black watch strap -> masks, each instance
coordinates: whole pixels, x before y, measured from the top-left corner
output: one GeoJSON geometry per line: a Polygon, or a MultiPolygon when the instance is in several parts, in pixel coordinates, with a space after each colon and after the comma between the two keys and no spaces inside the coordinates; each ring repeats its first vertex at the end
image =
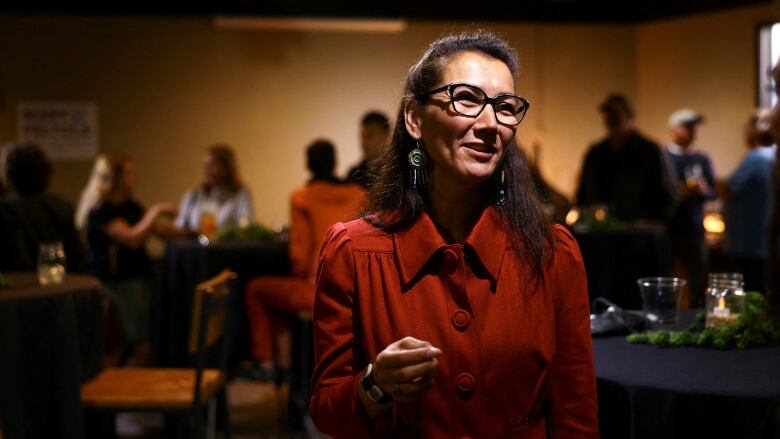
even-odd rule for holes
{"type": "Polygon", "coordinates": [[[381,388],[377,386],[373,380],[372,376],[373,362],[369,362],[366,368],[363,376],[360,380],[360,383],[371,400],[380,404],[389,404],[393,399],[387,394],[383,392],[381,388]]]}

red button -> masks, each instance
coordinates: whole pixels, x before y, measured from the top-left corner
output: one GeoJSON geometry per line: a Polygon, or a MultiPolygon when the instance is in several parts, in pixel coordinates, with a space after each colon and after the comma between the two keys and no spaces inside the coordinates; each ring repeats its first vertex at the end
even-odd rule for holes
{"type": "Polygon", "coordinates": [[[463,436],[459,439],[473,439],[469,436],[463,436]]]}
{"type": "Polygon", "coordinates": [[[442,259],[442,266],[445,271],[450,274],[454,273],[457,268],[458,262],[458,257],[455,251],[451,249],[447,249],[443,252],[442,259]]]}
{"type": "Polygon", "coordinates": [[[463,392],[469,392],[473,390],[476,383],[475,379],[472,374],[466,373],[462,373],[457,376],[456,380],[456,384],[457,388],[463,392]]]}
{"type": "Polygon", "coordinates": [[[469,326],[471,318],[469,313],[464,310],[458,310],[453,313],[451,319],[452,323],[457,329],[461,330],[465,330],[469,326]]]}

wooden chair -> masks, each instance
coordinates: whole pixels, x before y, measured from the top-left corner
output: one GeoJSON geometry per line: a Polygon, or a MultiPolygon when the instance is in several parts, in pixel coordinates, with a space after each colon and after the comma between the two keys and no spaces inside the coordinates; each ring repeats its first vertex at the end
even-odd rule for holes
{"type": "Polygon", "coordinates": [[[196,286],[193,304],[193,313],[188,350],[196,356],[196,368],[107,368],[93,379],[82,386],[81,395],[83,407],[99,412],[110,413],[133,411],[157,411],[169,414],[177,414],[188,420],[188,437],[197,438],[204,437],[203,413],[208,407],[208,427],[209,437],[213,437],[215,426],[215,416],[217,402],[225,421],[225,438],[230,439],[227,400],[225,392],[226,376],[226,356],[224,339],[226,307],[230,284],[236,277],[236,273],[226,270],[213,278],[196,286]],[[219,347],[219,369],[207,369],[206,364],[208,355],[219,347]]]}

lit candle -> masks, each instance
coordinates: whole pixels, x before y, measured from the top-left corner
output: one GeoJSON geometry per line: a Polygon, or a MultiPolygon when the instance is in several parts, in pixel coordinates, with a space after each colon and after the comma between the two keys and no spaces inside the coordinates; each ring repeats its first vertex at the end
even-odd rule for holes
{"type": "Polygon", "coordinates": [[[725,298],[721,296],[718,300],[718,307],[713,309],[713,313],[715,316],[722,317],[728,317],[730,314],[730,309],[725,306],[725,298]]]}

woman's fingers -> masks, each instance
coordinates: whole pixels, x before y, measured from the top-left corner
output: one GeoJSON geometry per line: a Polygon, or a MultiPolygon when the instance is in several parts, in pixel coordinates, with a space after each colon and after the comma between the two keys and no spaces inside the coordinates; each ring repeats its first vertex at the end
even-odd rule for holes
{"type": "Polygon", "coordinates": [[[433,373],[438,365],[438,360],[434,357],[433,359],[399,368],[387,369],[387,379],[391,382],[401,383],[406,382],[411,382],[417,380],[417,379],[433,373]]]}
{"type": "Polygon", "coordinates": [[[408,336],[395,342],[387,347],[392,348],[396,347],[404,349],[412,349],[426,347],[432,347],[431,343],[421,340],[415,338],[410,336],[408,336]]]}
{"type": "Polygon", "coordinates": [[[385,350],[378,355],[375,363],[379,364],[383,367],[392,368],[401,368],[406,366],[429,361],[439,356],[442,352],[437,348],[429,346],[410,349],[398,350],[385,350]]]}
{"type": "Polygon", "coordinates": [[[394,400],[401,402],[410,402],[418,399],[426,393],[433,383],[432,375],[429,375],[428,378],[422,379],[416,382],[404,383],[396,384],[395,388],[390,392],[394,400]]]}
{"type": "Polygon", "coordinates": [[[386,393],[391,394],[396,401],[405,402],[416,400],[430,388],[438,363],[438,358],[441,354],[441,350],[433,346],[428,342],[410,337],[406,337],[391,344],[376,357],[372,374],[375,383],[386,393]]]}

